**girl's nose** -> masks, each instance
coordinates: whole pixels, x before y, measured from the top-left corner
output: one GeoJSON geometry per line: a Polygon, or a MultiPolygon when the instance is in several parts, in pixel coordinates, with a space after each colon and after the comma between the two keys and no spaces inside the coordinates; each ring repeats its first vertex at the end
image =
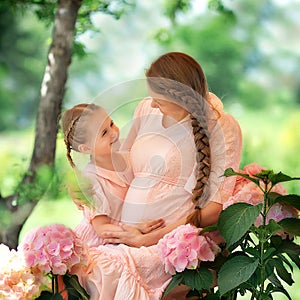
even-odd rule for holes
{"type": "Polygon", "coordinates": [[[113,129],[111,130],[110,131],[110,135],[113,139],[117,137],[119,133],[118,129],[113,129]]]}

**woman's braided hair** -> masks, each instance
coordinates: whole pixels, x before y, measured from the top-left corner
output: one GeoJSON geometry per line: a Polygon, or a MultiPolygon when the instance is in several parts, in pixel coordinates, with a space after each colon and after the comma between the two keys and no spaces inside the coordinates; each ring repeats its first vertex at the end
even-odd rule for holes
{"type": "Polygon", "coordinates": [[[207,99],[208,95],[208,89],[206,79],[203,71],[200,65],[191,57],[183,53],[177,52],[171,52],[163,55],[153,62],[150,67],[146,72],[147,81],[151,89],[157,93],[164,96],[168,99],[172,100],[187,110],[190,114],[196,148],[197,171],[197,181],[192,193],[192,200],[195,204],[195,210],[187,217],[187,222],[199,227],[201,223],[201,217],[200,200],[207,200],[209,196],[208,187],[208,181],[210,173],[211,164],[210,149],[207,127],[207,118],[206,114],[208,103],[207,99]]]}
{"type": "Polygon", "coordinates": [[[87,125],[89,115],[95,111],[95,110],[101,108],[94,104],[88,104],[84,103],[75,106],[68,110],[66,110],[62,116],[61,123],[62,121],[62,128],[64,136],[64,141],[66,146],[67,152],[67,157],[70,164],[73,168],[77,168],[71,156],[71,150],[78,151],[78,145],[86,143],[87,133],[87,128],[86,123],[87,125]]]}

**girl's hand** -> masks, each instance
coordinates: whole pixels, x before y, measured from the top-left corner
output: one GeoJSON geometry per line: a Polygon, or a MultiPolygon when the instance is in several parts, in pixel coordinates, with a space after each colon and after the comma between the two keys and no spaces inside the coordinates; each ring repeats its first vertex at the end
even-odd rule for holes
{"type": "Polygon", "coordinates": [[[141,233],[145,234],[157,229],[165,227],[165,223],[163,219],[156,219],[158,220],[153,220],[142,223],[135,226],[141,233]]]}
{"type": "Polygon", "coordinates": [[[66,179],[68,192],[73,201],[79,210],[83,210],[84,205],[90,206],[93,202],[93,197],[95,193],[93,186],[91,182],[86,176],[82,175],[80,171],[73,171],[66,179]]]}

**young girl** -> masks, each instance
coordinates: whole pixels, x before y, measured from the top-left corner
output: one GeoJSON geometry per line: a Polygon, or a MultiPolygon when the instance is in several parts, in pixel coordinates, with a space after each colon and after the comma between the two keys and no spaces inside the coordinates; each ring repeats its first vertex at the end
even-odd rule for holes
{"type": "MultiPolygon", "coordinates": [[[[71,150],[77,151],[90,156],[90,162],[87,164],[82,173],[89,181],[91,185],[90,190],[94,202],[82,206],[84,217],[82,221],[75,230],[88,246],[96,246],[103,244],[103,240],[98,236],[104,231],[122,231],[122,227],[119,224],[123,202],[130,183],[132,179],[132,172],[128,162],[128,157],[126,153],[118,152],[119,140],[119,129],[114,123],[103,108],[94,104],[79,104],[68,110],[62,115],[62,126],[67,152],[67,156],[72,168],[77,169],[71,156],[71,150]]],[[[137,227],[142,233],[147,233],[162,226],[164,220],[160,219],[139,224],[137,227]]]]}

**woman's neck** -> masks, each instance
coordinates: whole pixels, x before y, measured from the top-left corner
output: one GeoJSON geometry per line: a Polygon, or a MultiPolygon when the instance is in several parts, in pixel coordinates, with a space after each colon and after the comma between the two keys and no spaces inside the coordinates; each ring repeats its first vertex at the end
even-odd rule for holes
{"type": "Polygon", "coordinates": [[[188,114],[190,113],[186,112],[179,115],[174,118],[170,116],[166,115],[163,115],[162,119],[162,123],[163,127],[167,128],[172,126],[177,123],[178,123],[187,117],[187,115],[190,115],[188,114]]]}

